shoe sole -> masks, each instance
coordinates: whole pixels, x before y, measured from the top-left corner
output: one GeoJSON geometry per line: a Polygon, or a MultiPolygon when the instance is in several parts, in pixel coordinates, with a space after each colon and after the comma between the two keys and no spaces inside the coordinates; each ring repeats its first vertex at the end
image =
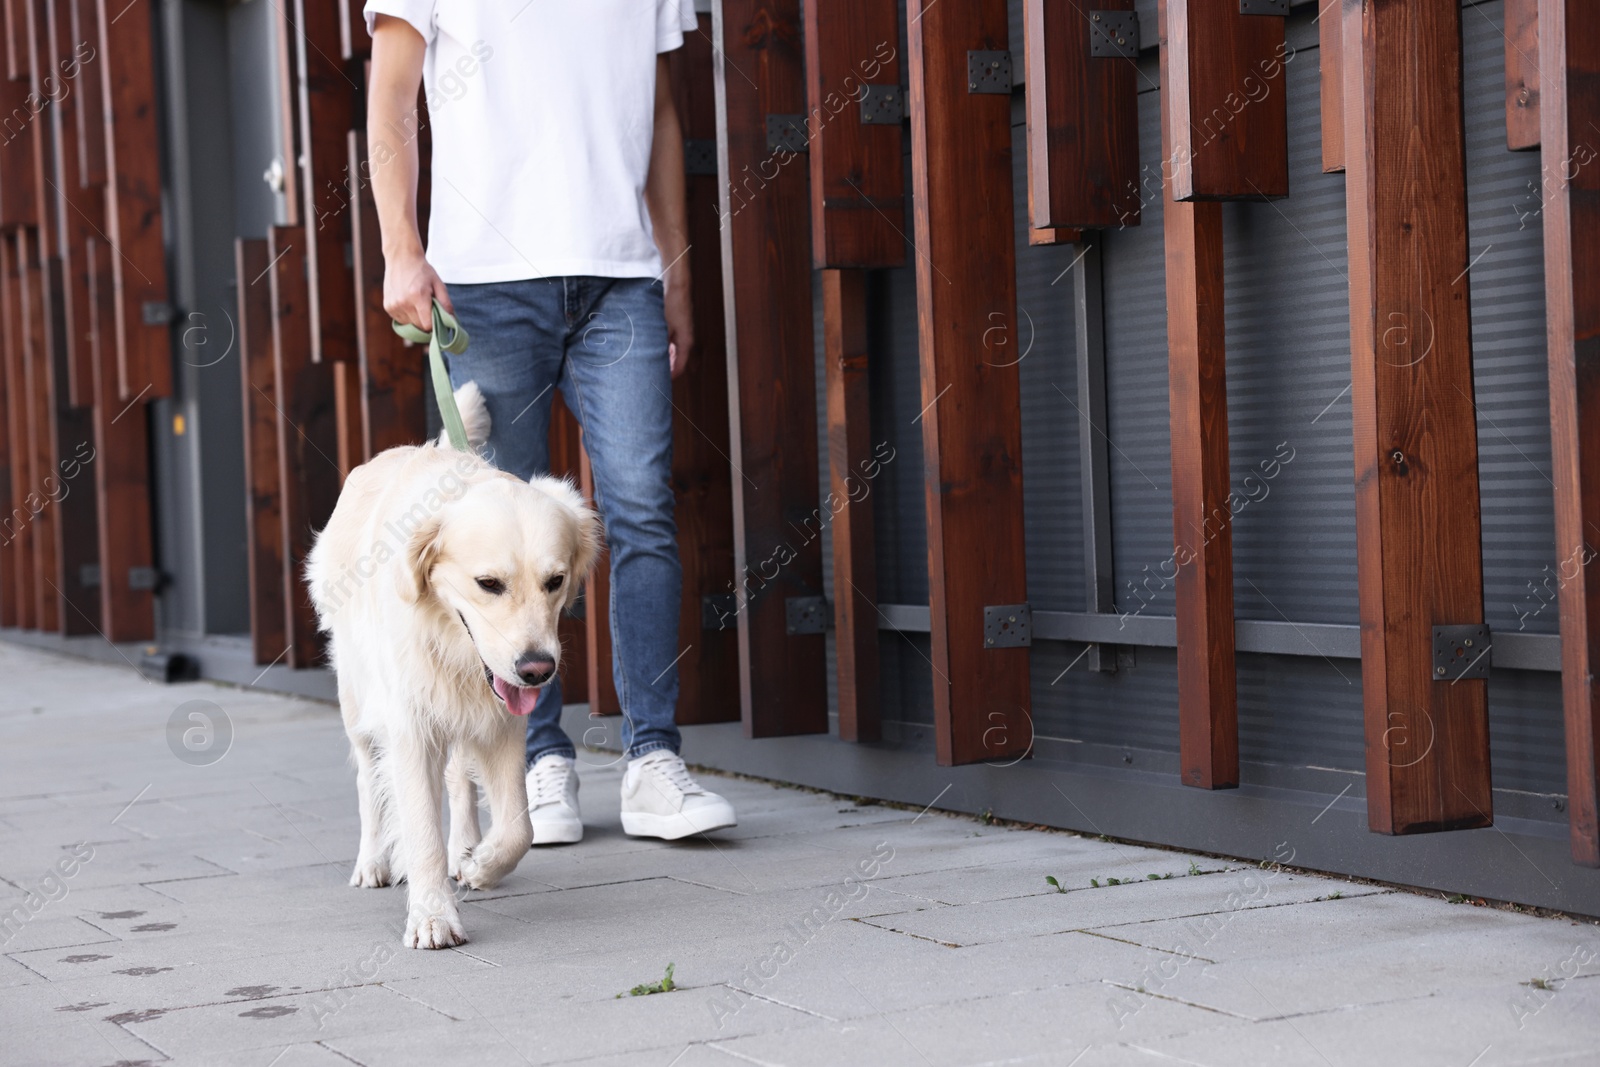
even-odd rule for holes
{"type": "Polygon", "coordinates": [[[533,824],[532,848],[554,844],[567,844],[581,842],[583,835],[583,826],[580,821],[573,823],[559,823],[533,824]]]}
{"type": "Polygon", "coordinates": [[[651,813],[624,813],[620,816],[625,834],[636,837],[649,837],[670,841],[677,840],[697,834],[737,826],[736,819],[730,815],[722,818],[713,818],[699,825],[682,814],[662,815],[651,813]]]}

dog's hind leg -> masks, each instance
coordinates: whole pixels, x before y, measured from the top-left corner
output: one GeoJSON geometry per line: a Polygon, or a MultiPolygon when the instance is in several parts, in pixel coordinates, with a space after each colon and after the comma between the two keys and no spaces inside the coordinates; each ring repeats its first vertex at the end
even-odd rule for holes
{"type": "Polygon", "coordinates": [[[478,809],[478,788],[472,777],[469,761],[462,745],[454,745],[444,773],[450,813],[450,830],[447,848],[449,877],[460,878],[462,863],[478,845],[482,838],[478,809]]]}
{"type": "Polygon", "coordinates": [[[516,719],[507,732],[515,736],[485,744],[473,744],[471,749],[489,799],[492,821],[488,836],[461,862],[459,876],[462,884],[478,889],[490,889],[513,869],[531,847],[532,833],[524,773],[524,757],[520,734],[521,721],[516,719]]]}
{"type": "Polygon", "coordinates": [[[433,949],[453,947],[466,941],[449,879],[440,816],[441,783],[446,754],[437,740],[407,729],[390,738],[385,757],[393,790],[394,810],[398,823],[401,864],[408,882],[408,914],[402,942],[407,947],[433,949]]]}
{"type": "Polygon", "coordinates": [[[349,884],[355,887],[374,888],[390,885],[392,880],[385,829],[385,800],[377,766],[378,754],[372,736],[359,730],[359,708],[349,686],[340,685],[341,707],[357,771],[357,787],[360,822],[360,840],[357,859],[349,884]]]}

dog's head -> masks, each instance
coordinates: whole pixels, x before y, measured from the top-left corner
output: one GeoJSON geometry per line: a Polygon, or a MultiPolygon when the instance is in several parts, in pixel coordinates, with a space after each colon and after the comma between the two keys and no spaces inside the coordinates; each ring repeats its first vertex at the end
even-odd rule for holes
{"type": "Polygon", "coordinates": [[[417,602],[431,597],[466,629],[488,673],[493,689],[513,714],[526,715],[532,710],[539,690],[555,677],[560,665],[559,617],[563,609],[575,600],[601,549],[601,522],[570,481],[542,476],[526,483],[508,475],[481,481],[413,533],[407,548],[407,591],[417,602]]]}

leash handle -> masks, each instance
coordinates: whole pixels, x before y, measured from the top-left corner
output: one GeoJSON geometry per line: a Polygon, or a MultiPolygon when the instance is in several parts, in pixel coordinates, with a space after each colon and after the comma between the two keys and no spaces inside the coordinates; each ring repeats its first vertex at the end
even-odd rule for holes
{"type": "Polygon", "coordinates": [[[442,352],[459,355],[465,352],[470,337],[454,317],[435,300],[432,304],[432,333],[426,333],[408,324],[392,320],[392,328],[396,335],[411,343],[428,345],[431,375],[436,401],[448,438],[455,449],[466,452],[471,450],[465,429],[444,362],[442,352]]]}

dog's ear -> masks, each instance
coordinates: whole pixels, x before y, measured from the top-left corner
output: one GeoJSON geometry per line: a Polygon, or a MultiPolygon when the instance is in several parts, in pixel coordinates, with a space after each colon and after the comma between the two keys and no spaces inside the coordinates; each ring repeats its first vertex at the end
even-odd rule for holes
{"type": "Polygon", "coordinates": [[[570,513],[577,530],[577,546],[571,565],[568,587],[568,604],[575,598],[577,589],[586,581],[603,548],[603,530],[600,517],[569,478],[542,476],[531,479],[530,484],[558,502],[570,513]]]}
{"type": "Polygon", "coordinates": [[[419,601],[426,595],[429,588],[429,576],[439,554],[442,528],[442,517],[429,515],[411,534],[406,544],[404,565],[398,582],[402,596],[413,604],[419,601]]]}

